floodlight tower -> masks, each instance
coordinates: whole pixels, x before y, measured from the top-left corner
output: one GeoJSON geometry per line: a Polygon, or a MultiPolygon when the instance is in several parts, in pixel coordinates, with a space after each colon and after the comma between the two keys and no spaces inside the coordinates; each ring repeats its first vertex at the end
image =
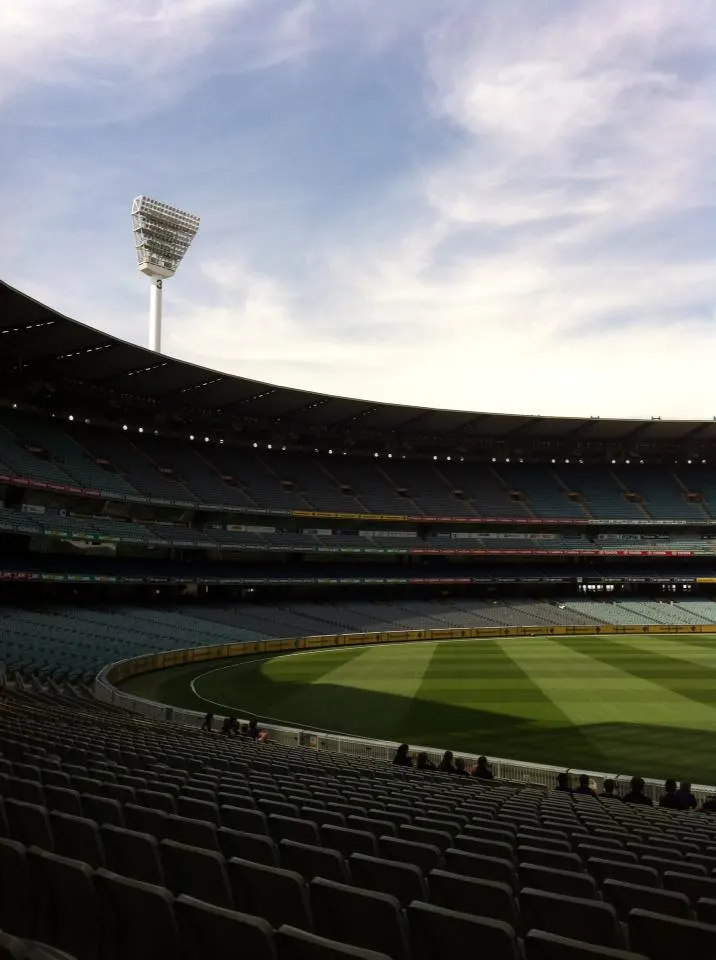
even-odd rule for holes
{"type": "Polygon", "coordinates": [[[149,334],[149,348],[156,352],[161,352],[162,294],[163,281],[173,276],[187,251],[199,228],[200,218],[163,203],[144,196],[133,199],[132,208],[133,230],[139,270],[151,278],[149,334]]]}

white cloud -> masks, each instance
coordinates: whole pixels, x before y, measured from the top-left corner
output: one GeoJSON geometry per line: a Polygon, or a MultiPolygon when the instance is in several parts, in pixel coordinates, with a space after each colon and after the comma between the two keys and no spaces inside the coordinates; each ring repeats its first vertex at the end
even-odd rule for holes
{"type": "MultiPolygon", "coordinates": [[[[712,95],[716,10],[713,0],[574,0],[544,4],[486,2],[477,9],[470,2],[424,3],[412,24],[397,7],[376,20],[377,1],[314,4],[248,0],[176,0],[147,9],[141,4],[27,2],[8,5],[16,44],[0,39],[0,64],[16,103],[27,97],[26,74],[36,64],[35,79],[81,85],[97,75],[134,94],[152,76],[145,110],[164,118],[168,94],[177,99],[216,73],[300,61],[306,72],[277,68],[266,102],[230,146],[217,135],[181,159],[181,179],[173,177],[172,156],[159,168],[169,187],[203,214],[201,234],[176,279],[167,288],[167,347],[171,353],[226,370],[315,390],[440,406],[547,414],[712,417],[710,360],[716,347],[713,319],[715,120],[712,95]],[[89,7],[107,14],[105,29],[86,16],[89,7]],[[357,154],[367,157],[364,169],[353,170],[357,154]]],[[[144,287],[131,276],[130,246],[115,195],[125,189],[121,162],[157,164],[135,144],[151,128],[136,124],[127,130],[116,170],[98,170],[92,153],[53,178],[41,170],[40,202],[60,185],[66,198],[25,223],[20,208],[32,199],[32,188],[0,190],[21,241],[0,249],[16,274],[8,276],[81,319],[144,342],[144,287]],[[81,202],[88,181],[102,215],[81,202]]]]}
{"type": "Polygon", "coordinates": [[[69,125],[90,121],[105,123],[155,113],[213,73],[248,71],[273,66],[304,55],[311,47],[312,0],[181,0],[21,0],[0,0],[0,103],[17,107],[14,117],[18,123],[33,122],[69,125]],[[51,88],[74,92],[82,109],[52,115],[43,99],[51,88]]]}

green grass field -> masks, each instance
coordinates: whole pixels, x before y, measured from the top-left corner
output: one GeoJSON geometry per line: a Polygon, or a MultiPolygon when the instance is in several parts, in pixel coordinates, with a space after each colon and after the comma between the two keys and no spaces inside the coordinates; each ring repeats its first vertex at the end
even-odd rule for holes
{"type": "Polygon", "coordinates": [[[683,777],[707,784],[716,784],[716,634],[712,635],[539,638],[512,638],[360,647],[230,661],[176,668],[135,678],[123,689],[177,706],[254,716],[301,726],[515,759],[617,773],[683,777]]]}

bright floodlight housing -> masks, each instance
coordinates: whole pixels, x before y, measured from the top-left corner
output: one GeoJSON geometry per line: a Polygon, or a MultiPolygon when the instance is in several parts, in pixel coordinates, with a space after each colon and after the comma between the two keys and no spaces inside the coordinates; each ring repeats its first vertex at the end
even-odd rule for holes
{"type": "Polygon", "coordinates": [[[200,223],[199,217],[144,196],[139,196],[132,203],[132,218],[139,270],[153,278],[166,279],[173,276],[196,234],[200,223]]]}
{"type": "Polygon", "coordinates": [[[173,276],[197,233],[200,222],[199,217],[144,196],[139,196],[132,202],[132,220],[139,270],[152,279],[150,310],[150,349],[160,352],[161,345],[162,281],[173,276]]]}

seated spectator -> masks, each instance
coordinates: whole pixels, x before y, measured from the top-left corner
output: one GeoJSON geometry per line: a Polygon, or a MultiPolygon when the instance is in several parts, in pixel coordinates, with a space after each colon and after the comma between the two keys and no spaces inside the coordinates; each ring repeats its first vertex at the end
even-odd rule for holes
{"type": "Polygon", "coordinates": [[[226,717],[222,725],[222,734],[230,736],[237,736],[239,732],[239,725],[237,719],[233,717],[226,717]]]}
{"type": "Polygon", "coordinates": [[[201,729],[202,731],[213,732],[213,723],[214,715],[211,713],[207,713],[202,724],[201,729]]]}
{"type": "Polygon", "coordinates": [[[486,756],[482,756],[478,758],[477,764],[472,773],[473,776],[480,779],[490,780],[494,778],[494,776],[490,768],[486,756]]]}
{"type": "Polygon", "coordinates": [[[681,807],[676,795],[677,791],[677,784],[675,780],[671,779],[666,779],[664,786],[664,794],[660,797],[659,806],[664,808],[681,809],[681,807]]]}
{"type": "Polygon", "coordinates": [[[645,783],[644,779],[640,777],[633,777],[631,781],[631,791],[624,796],[624,802],[633,804],[653,806],[652,800],[644,794],[645,783]]]}
{"type": "Polygon", "coordinates": [[[469,776],[468,772],[466,768],[465,760],[459,757],[455,761],[455,774],[463,776],[469,776]]]}
{"type": "Polygon", "coordinates": [[[412,759],[409,755],[409,745],[403,742],[397,749],[392,762],[396,765],[410,767],[413,765],[412,759]]]}
{"type": "Polygon", "coordinates": [[[560,773],[557,777],[557,784],[555,789],[560,792],[567,792],[571,793],[571,788],[569,784],[569,776],[565,773],[560,773]]]}
{"type": "Polygon", "coordinates": [[[455,773],[454,758],[453,751],[446,751],[438,768],[442,772],[451,773],[455,773]]]}
{"type": "Polygon", "coordinates": [[[697,809],[697,801],[694,795],[691,791],[692,786],[690,782],[684,780],[675,794],[680,809],[685,810],[697,809]]]}
{"type": "Polygon", "coordinates": [[[435,770],[435,765],[428,760],[428,755],[424,752],[422,752],[417,755],[416,762],[416,769],[421,770],[435,770]]]}
{"type": "Polygon", "coordinates": [[[599,795],[603,799],[608,799],[621,800],[619,794],[615,792],[615,780],[607,778],[603,784],[603,792],[599,795]]]}
{"type": "Polygon", "coordinates": [[[596,792],[591,788],[590,783],[589,776],[583,773],[579,778],[579,785],[574,792],[575,794],[592,796],[595,797],[597,796],[596,792]]]}
{"type": "Polygon", "coordinates": [[[248,727],[247,736],[251,739],[255,741],[259,740],[260,735],[260,731],[258,727],[257,719],[250,719],[248,727]]]}

